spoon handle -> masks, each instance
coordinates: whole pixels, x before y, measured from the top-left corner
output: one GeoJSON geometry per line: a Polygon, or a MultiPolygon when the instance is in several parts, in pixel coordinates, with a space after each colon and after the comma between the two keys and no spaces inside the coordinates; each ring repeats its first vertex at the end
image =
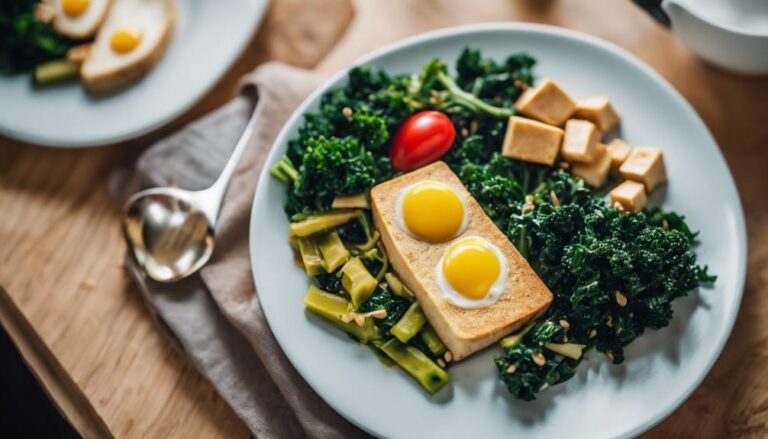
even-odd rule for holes
{"type": "Polygon", "coordinates": [[[235,172],[239,161],[242,155],[249,144],[254,133],[258,104],[256,103],[246,126],[221,173],[213,185],[200,193],[200,207],[209,219],[211,226],[215,225],[225,196],[231,179],[235,172]]]}
{"type": "Polygon", "coordinates": [[[633,0],[636,4],[647,12],[655,19],[664,26],[669,27],[671,26],[671,21],[668,15],[662,7],[662,0],[633,0]]]}

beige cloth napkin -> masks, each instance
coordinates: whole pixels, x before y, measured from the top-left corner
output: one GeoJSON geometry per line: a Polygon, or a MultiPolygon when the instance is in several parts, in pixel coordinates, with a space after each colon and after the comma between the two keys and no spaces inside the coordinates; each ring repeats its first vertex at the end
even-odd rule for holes
{"type": "MultiPolygon", "coordinates": [[[[360,437],[366,435],[335,412],[313,391],[291,365],[278,345],[264,317],[252,279],[248,249],[249,217],[258,176],[275,137],[296,106],[318,85],[318,79],[308,72],[271,62],[260,67],[243,80],[247,86],[255,86],[257,94],[255,135],[243,157],[227,194],[217,230],[216,248],[211,261],[198,275],[172,285],[159,284],[147,279],[128,257],[126,265],[143,292],[148,306],[161,325],[198,369],[212,384],[258,438],[308,437],[317,438],[360,437]]],[[[139,159],[130,183],[117,183],[123,195],[139,187],[174,184],[185,189],[202,189],[211,184],[223,166],[244,127],[253,107],[253,100],[243,95],[151,147],[139,159]]]]}

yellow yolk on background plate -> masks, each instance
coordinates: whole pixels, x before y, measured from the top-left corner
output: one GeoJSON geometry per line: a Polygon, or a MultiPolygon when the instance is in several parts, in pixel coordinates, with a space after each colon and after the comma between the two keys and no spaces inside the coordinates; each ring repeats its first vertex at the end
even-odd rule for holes
{"type": "Polygon", "coordinates": [[[430,242],[444,242],[456,236],[466,225],[465,217],[466,213],[464,201],[452,187],[444,183],[431,180],[426,180],[414,184],[405,190],[401,197],[400,206],[400,219],[405,227],[406,231],[418,239],[430,242]]]}
{"type": "Polygon", "coordinates": [[[77,17],[83,14],[89,5],[89,0],[62,0],[62,8],[64,12],[67,16],[73,17],[77,17]]]}
{"type": "Polygon", "coordinates": [[[120,27],[112,35],[110,41],[110,45],[115,52],[122,53],[127,53],[135,49],[141,41],[142,37],[142,33],[141,30],[135,27],[120,27]]]}
{"type": "Polygon", "coordinates": [[[449,245],[436,268],[437,283],[442,294],[453,304],[463,308],[481,308],[493,305],[506,289],[506,281],[508,269],[505,256],[498,248],[480,236],[470,236],[458,240],[449,245]]]}

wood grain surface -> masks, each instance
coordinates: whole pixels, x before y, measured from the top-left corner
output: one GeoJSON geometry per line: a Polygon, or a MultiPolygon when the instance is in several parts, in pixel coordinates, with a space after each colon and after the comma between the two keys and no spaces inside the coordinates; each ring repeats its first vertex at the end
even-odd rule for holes
{"type": "MultiPolygon", "coordinates": [[[[49,150],[0,139],[0,282],[18,310],[114,436],[121,437],[247,437],[247,431],[213,390],[161,336],[146,313],[139,295],[119,268],[124,248],[119,233],[119,213],[107,190],[109,172],[133,158],[149,138],[109,148],[74,151],[49,150]]],[[[459,24],[490,21],[522,21],[546,23],[586,32],[613,42],[640,57],[670,81],[690,101],[713,132],[736,179],[747,218],[749,238],[748,278],[737,325],[720,359],[702,385],[675,413],[644,436],[649,437],[768,437],[768,319],[763,317],[768,306],[768,206],[764,200],[768,179],[768,79],[735,76],[703,63],[673,35],[627,0],[485,0],[481,3],[455,0],[356,0],[354,19],[349,4],[341,1],[275,0],[260,34],[218,87],[184,117],[162,131],[167,132],[229,99],[237,77],[263,60],[278,59],[304,66],[313,66],[340,35],[349,19],[351,23],[331,54],[325,56],[318,68],[323,74],[332,74],[367,52],[416,33],[459,24]]]]}

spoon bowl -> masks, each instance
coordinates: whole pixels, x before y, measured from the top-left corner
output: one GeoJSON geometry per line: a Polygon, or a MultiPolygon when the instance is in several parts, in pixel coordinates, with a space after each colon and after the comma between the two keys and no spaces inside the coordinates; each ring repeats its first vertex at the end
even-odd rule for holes
{"type": "Polygon", "coordinates": [[[172,188],[161,188],[143,191],[136,194],[128,200],[124,225],[124,232],[133,256],[151,278],[161,282],[172,282],[186,277],[200,269],[210,259],[214,246],[214,228],[204,212],[193,204],[194,193],[172,188]]]}

